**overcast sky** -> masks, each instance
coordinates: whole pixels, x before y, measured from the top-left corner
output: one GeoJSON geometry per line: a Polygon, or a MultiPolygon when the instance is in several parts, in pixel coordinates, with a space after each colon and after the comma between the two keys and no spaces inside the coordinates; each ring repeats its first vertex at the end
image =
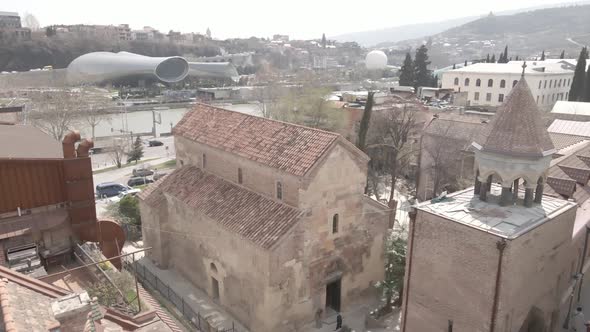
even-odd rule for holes
{"type": "Polygon", "coordinates": [[[371,0],[367,1],[349,0],[195,0],[142,1],[135,0],[4,0],[0,10],[23,13],[28,12],[36,16],[42,26],[53,24],[111,24],[128,23],[136,30],[148,25],[165,32],[171,29],[184,32],[205,32],[208,26],[214,38],[247,37],[269,37],[276,33],[287,34],[292,38],[319,38],[324,31],[329,36],[350,32],[378,29],[413,23],[431,22],[474,15],[483,15],[488,13],[564,2],[559,0],[429,0],[371,0]]]}

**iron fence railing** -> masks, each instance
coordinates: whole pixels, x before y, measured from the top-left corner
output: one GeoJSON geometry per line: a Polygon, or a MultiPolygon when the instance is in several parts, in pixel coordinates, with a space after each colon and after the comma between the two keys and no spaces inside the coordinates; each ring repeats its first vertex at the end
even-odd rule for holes
{"type": "Polygon", "coordinates": [[[137,262],[130,262],[124,259],[123,264],[123,268],[134,274],[136,274],[139,281],[145,286],[153,290],[157,290],[161,295],[171,303],[182,313],[183,317],[189,321],[194,327],[203,332],[239,332],[232,321],[232,327],[225,329],[217,328],[213,327],[207,319],[202,316],[199,312],[195,312],[186,302],[184,298],[177,293],[148,269],[137,262]]]}

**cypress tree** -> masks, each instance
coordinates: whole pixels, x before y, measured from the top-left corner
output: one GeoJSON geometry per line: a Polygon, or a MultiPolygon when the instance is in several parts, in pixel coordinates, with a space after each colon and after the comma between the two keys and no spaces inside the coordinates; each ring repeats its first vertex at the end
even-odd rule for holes
{"type": "Polygon", "coordinates": [[[496,63],[496,59],[495,54],[493,54],[491,59],[490,60],[491,63],[496,63]]]}
{"type": "Polygon", "coordinates": [[[584,101],[586,102],[590,102],[590,70],[588,70],[586,74],[585,84],[584,93],[584,101]]]}
{"type": "Polygon", "coordinates": [[[400,74],[399,81],[400,86],[414,86],[415,81],[414,76],[414,67],[412,59],[410,53],[407,53],[403,64],[400,70],[400,74]]]}
{"type": "Polygon", "coordinates": [[[127,157],[127,162],[135,161],[135,163],[142,158],[144,154],[143,150],[143,146],[141,140],[139,136],[138,135],[133,145],[132,150],[128,152],[127,157]]]}
{"type": "Polygon", "coordinates": [[[560,55],[560,59],[565,59],[565,50],[562,50],[561,54],[560,55]]]}
{"type": "Polygon", "coordinates": [[[323,48],[326,48],[327,41],[326,40],[325,33],[323,33],[321,41],[321,44],[323,48]]]}
{"type": "Polygon", "coordinates": [[[545,54],[543,49],[540,61],[544,61],[545,59],[545,54]]]}
{"type": "Polygon", "coordinates": [[[427,68],[431,61],[428,61],[428,50],[424,44],[418,50],[417,48],[414,62],[414,72],[415,82],[414,87],[417,92],[417,88],[421,86],[431,86],[432,82],[432,76],[431,71],[427,68]]]}
{"type": "Polygon", "coordinates": [[[517,55],[515,59],[515,61],[519,61],[519,56],[517,55]]]}
{"type": "Polygon", "coordinates": [[[587,51],[586,46],[581,50],[574,73],[574,77],[571,86],[568,99],[570,101],[578,101],[583,100],[584,94],[584,87],[586,63],[587,51]]]}
{"type": "Polygon", "coordinates": [[[506,44],[504,52],[503,59],[504,60],[503,63],[507,63],[508,61],[508,48],[506,44]]]}
{"type": "Polygon", "coordinates": [[[453,64],[453,65],[452,69],[456,69],[456,64],[453,64]]]}
{"type": "Polygon", "coordinates": [[[487,54],[486,61],[484,62],[489,63],[490,61],[490,56],[491,55],[487,54]]]}
{"type": "Polygon", "coordinates": [[[467,67],[468,65],[468,61],[466,60],[465,59],[464,67],[467,67]]]}

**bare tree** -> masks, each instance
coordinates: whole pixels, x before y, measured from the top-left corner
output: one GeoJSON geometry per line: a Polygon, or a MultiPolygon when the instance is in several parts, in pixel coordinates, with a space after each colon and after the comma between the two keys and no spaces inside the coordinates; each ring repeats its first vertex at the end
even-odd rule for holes
{"type": "Polygon", "coordinates": [[[110,121],[110,116],[106,113],[106,109],[110,104],[108,99],[103,96],[91,95],[87,98],[85,98],[87,101],[80,111],[80,118],[84,124],[88,125],[91,129],[91,134],[93,141],[95,138],[95,130],[98,125],[103,121],[110,121]]]}
{"type": "Polygon", "coordinates": [[[375,112],[371,120],[371,127],[368,140],[367,151],[372,158],[371,163],[371,167],[376,170],[382,170],[388,173],[390,179],[389,184],[391,188],[388,200],[390,202],[394,200],[394,194],[396,182],[398,178],[400,169],[409,162],[410,158],[415,152],[407,143],[415,126],[415,109],[407,104],[400,107],[395,106],[379,112],[375,112]]]}
{"type": "Polygon", "coordinates": [[[32,98],[31,102],[31,118],[34,125],[47,133],[60,142],[63,137],[74,125],[79,114],[82,104],[82,100],[78,92],[65,90],[58,91],[44,91],[32,98]]]}
{"type": "Polygon", "coordinates": [[[115,138],[112,145],[111,150],[109,153],[110,157],[117,167],[117,168],[121,168],[122,164],[123,158],[127,156],[127,144],[120,138],[115,138]]]}

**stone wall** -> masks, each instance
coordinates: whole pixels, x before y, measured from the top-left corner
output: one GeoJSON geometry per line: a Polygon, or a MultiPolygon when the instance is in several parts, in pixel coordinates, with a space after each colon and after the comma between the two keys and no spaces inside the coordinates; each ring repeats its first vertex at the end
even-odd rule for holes
{"type": "Polygon", "coordinates": [[[175,136],[176,157],[179,161],[176,165],[194,165],[200,168],[202,167],[202,155],[206,154],[206,165],[205,170],[214,174],[235,184],[238,184],[238,168],[242,168],[242,186],[276,200],[276,181],[282,181],[283,201],[292,206],[298,206],[298,189],[300,185],[298,178],[294,176],[260,164],[227,152],[177,136],[175,136]]]}

